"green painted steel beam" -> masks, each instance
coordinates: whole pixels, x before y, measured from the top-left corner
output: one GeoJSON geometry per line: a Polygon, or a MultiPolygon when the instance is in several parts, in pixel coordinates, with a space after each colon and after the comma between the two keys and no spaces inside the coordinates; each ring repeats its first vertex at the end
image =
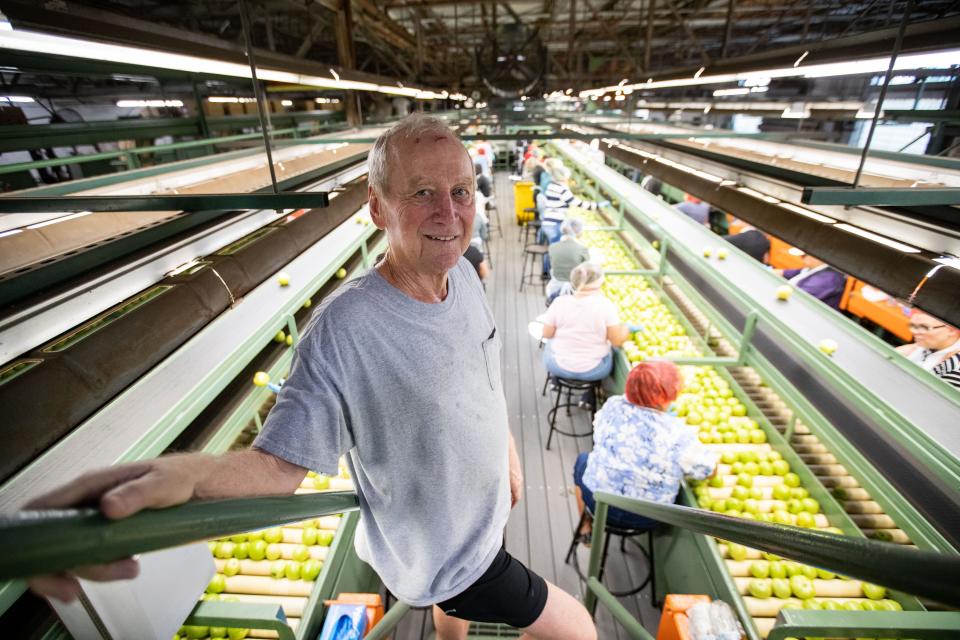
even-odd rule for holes
{"type": "Polygon", "coordinates": [[[33,213],[90,211],[97,212],[192,211],[271,209],[277,210],[323,208],[329,206],[328,192],[289,192],[285,193],[208,194],[149,195],[139,196],[79,196],[57,197],[30,196],[20,197],[0,197],[0,213],[33,213]]]}
{"type": "Polygon", "coordinates": [[[805,637],[909,638],[917,640],[955,640],[960,634],[960,612],[941,612],[835,611],[785,609],[780,611],[779,622],[771,631],[766,640],[784,640],[788,638],[805,637]]]}
{"type": "Polygon", "coordinates": [[[603,503],[665,523],[734,542],[800,562],[937,601],[952,606],[960,606],[960,557],[811,529],[741,519],[694,508],[627,498],[604,492],[595,492],[598,507],[603,503]]]}
{"type": "MultiPolygon", "coordinates": [[[[874,158],[921,165],[933,166],[950,169],[960,170],[960,159],[946,157],[895,152],[871,149],[869,153],[870,159],[874,158]]],[[[862,149],[846,145],[801,139],[789,139],[791,145],[806,147],[850,155],[861,156],[862,149]]]]}
{"type": "Polygon", "coordinates": [[[933,188],[923,187],[917,188],[853,187],[805,187],[801,197],[803,203],[813,205],[835,205],[858,206],[868,205],[879,206],[901,206],[905,207],[951,205],[960,205],[960,188],[933,188]]]}
{"type": "Polygon", "coordinates": [[[610,593],[596,577],[591,576],[587,581],[587,588],[596,595],[598,602],[606,607],[614,618],[626,631],[629,637],[638,640],[655,640],[653,636],[647,631],[638,620],[633,617],[614,595],[610,593]]]}
{"type": "MultiPolygon", "coordinates": [[[[122,150],[48,159],[44,160],[0,165],[0,175],[43,168],[87,163],[88,162],[153,154],[157,154],[193,148],[206,148],[221,144],[250,140],[260,140],[263,136],[259,133],[228,135],[161,145],[151,145],[122,150]]],[[[273,136],[281,136],[292,135],[301,129],[289,128],[274,131],[273,136]]]]}
{"type": "Polygon", "coordinates": [[[198,603],[184,624],[192,626],[241,628],[273,631],[278,634],[279,640],[295,640],[296,636],[286,621],[286,617],[281,606],[277,604],[242,602],[205,601],[198,603]]]}
{"type": "Polygon", "coordinates": [[[365,640],[385,640],[400,622],[405,615],[410,611],[411,607],[403,602],[397,602],[389,609],[377,624],[370,631],[365,637],[365,640]]]}
{"type": "Polygon", "coordinates": [[[149,509],[119,520],[109,520],[93,508],[40,511],[24,511],[0,517],[0,543],[18,552],[0,557],[0,580],[19,579],[40,574],[58,573],[80,565],[110,562],[137,554],[246,531],[359,509],[359,502],[355,492],[329,492],[317,494],[190,502],[165,509],[149,509]]]}

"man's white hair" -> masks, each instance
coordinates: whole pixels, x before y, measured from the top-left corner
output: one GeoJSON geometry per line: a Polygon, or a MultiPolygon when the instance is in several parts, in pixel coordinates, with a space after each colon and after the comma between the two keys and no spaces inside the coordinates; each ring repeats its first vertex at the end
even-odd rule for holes
{"type": "Polygon", "coordinates": [[[457,140],[457,136],[449,127],[445,121],[437,117],[420,113],[414,113],[404,118],[378,137],[368,156],[368,178],[369,184],[378,195],[383,195],[387,192],[388,178],[388,167],[391,162],[400,161],[399,152],[403,142],[429,135],[445,135],[457,140]]]}

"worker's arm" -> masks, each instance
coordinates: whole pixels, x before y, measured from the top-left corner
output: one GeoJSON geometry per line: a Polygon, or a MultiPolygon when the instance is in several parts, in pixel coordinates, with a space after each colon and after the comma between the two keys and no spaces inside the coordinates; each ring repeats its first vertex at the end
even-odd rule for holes
{"type": "Polygon", "coordinates": [[[553,338],[556,334],[556,326],[543,323],[543,330],[542,337],[548,339],[553,338]]]}
{"type": "Polygon", "coordinates": [[[490,273],[490,268],[487,260],[482,260],[478,268],[478,274],[481,280],[486,280],[490,273]]]}
{"type": "Polygon", "coordinates": [[[613,347],[620,347],[630,336],[630,329],[628,325],[624,324],[607,326],[607,339],[613,347]]]}
{"type": "MultiPolygon", "coordinates": [[[[291,494],[298,486],[308,470],[262,451],[253,449],[216,456],[199,453],[166,456],[125,465],[110,467],[84,474],[75,480],[32,501],[27,507],[33,509],[58,509],[87,504],[97,505],[106,517],[116,519],[127,517],[144,509],[169,507],[195,499],[214,499],[291,494]]],[[[138,571],[135,560],[126,559],[107,564],[79,568],[73,572],[35,578],[30,581],[31,588],[40,595],[55,597],[64,601],[72,601],[79,593],[78,576],[94,580],[114,580],[134,577],[138,571]]]]}
{"type": "Polygon", "coordinates": [[[516,450],[515,440],[511,432],[509,438],[509,476],[511,495],[511,507],[516,505],[523,498],[523,474],[520,460],[516,450]]]}

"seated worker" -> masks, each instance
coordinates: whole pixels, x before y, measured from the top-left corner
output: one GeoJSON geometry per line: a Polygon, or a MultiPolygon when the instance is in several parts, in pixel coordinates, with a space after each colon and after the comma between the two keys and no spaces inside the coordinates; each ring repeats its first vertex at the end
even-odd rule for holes
{"type": "Polygon", "coordinates": [[[553,175],[557,168],[565,166],[559,158],[550,157],[552,158],[546,158],[544,162],[544,171],[540,173],[538,182],[541,192],[545,193],[549,185],[553,180],[553,175]]]}
{"type": "Polygon", "coordinates": [[[584,229],[583,222],[575,217],[564,221],[561,225],[561,240],[549,246],[549,253],[551,268],[551,278],[546,287],[547,301],[549,305],[555,297],[563,292],[564,284],[570,293],[570,274],[574,268],[590,259],[589,249],[578,241],[584,229]]]}
{"type": "MultiPolygon", "coordinates": [[[[539,235],[540,242],[551,244],[560,240],[560,226],[566,217],[569,207],[573,206],[588,210],[596,210],[610,203],[606,201],[595,202],[583,200],[573,194],[568,185],[571,175],[570,170],[561,164],[555,167],[551,176],[551,181],[543,193],[543,205],[542,220],[539,235]]],[[[549,279],[550,267],[549,256],[544,256],[543,273],[544,281],[549,279]]]]}
{"type": "Polygon", "coordinates": [[[708,225],[709,219],[710,205],[695,197],[688,194],[685,197],[685,201],[675,206],[678,211],[680,211],[701,225],[708,225]]]}
{"type": "MultiPolygon", "coordinates": [[[[642,361],[631,370],[625,383],[624,394],[610,397],[594,418],[593,451],[579,454],[574,467],[574,479],[581,518],[578,533],[582,542],[590,542],[595,504],[592,492],[601,491],[635,499],[643,499],[669,504],[675,502],[684,475],[701,480],[715,474],[718,456],[699,442],[696,431],[665,412],[667,407],[675,400],[682,386],[680,374],[676,365],[668,361],[642,361]]],[[[651,529],[657,522],[617,508],[609,508],[607,521],[613,526],[636,529],[651,529]]]]}
{"type": "MultiPolygon", "coordinates": [[[[583,381],[598,381],[608,376],[612,370],[613,360],[612,347],[620,347],[630,334],[630,327],[620,322],[616,306],[599,291],[604,279],[602,269],[593,263],[585,262],[573,269],[570,276],[573,294],[557,298],[543,316],[543,337],[549,340],[544,349],[543,358],[544,365],[551,376],[583,381]]],[[[590,391],[581,400],[583,407],[595,406],[596,400],[590,391]]]]}
{"type": "Polygon", "coordinates": [[[489,276],[490,270],[489,263],[480,248],[471,243],[463,255],[470,263],[473,267],[481,281],[485,283],[486,278],[489,276]]]}
{"type": "Polygon", "coordinates": [[[915,342],[901,346],[895,349],[907,358],[955,387],[960,388],[960,330],[931,315],[919,310],[914,310],[910,318],[909,326],[915,342]]]}
{"type": "Polygon", "coordinates": [[[747,227],[739,233],[726,236],[724,239],[756,260],[767,265],[771,244],[769,238],[762,232],[752,227],[747,227]]]}
{"type": "Polygon", "coordinates": [[[475,172],[477,176],[477,191],[486,199],[490,198],[492,194],[492,184],[490,178],[483,173],[483,169],[481,163],[475,162],[474,164],[475,172]]]}
{"type": "Polygon", "coordinates": [[[802,259],[804,265],[802,269],[776,270],[793,285],[815,297],[835,309],[839,309],[840,302],[846,285],[846,276],[810,254],[804,254],[802,259]]]}

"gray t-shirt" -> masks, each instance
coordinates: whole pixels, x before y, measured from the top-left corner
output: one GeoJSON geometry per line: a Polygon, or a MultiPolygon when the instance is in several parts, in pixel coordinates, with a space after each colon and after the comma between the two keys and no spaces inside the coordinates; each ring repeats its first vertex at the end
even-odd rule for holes
{"type": "Polygon", "coordinates": [[[360,499],[361,519],[354,542],[359,556],[376,570],[387,587],[400,599],[416,607],[455,597],[476,581],[491,564],[500,547],[510,508],[508,465],[508,421],[500,368],[500,339],[481,284],[469,262],[462,258],[449,273],[447,299],[435,305],[414,300],[387,282],[375,269],[344,285],[319,305],[297,348],[292,370],[254,446],[307,469],[330,474],[337,473],[339,455],[349,452],[348,461],[360,499]]]}
{"type": "Polygon", "coordinates": [[[590,259],[589,248],[575,240],[563,239],[550,245],[549,252],[551,264],[551,276],[559,282],[570,282],[570,272],[580,264],[590,259]]]}

